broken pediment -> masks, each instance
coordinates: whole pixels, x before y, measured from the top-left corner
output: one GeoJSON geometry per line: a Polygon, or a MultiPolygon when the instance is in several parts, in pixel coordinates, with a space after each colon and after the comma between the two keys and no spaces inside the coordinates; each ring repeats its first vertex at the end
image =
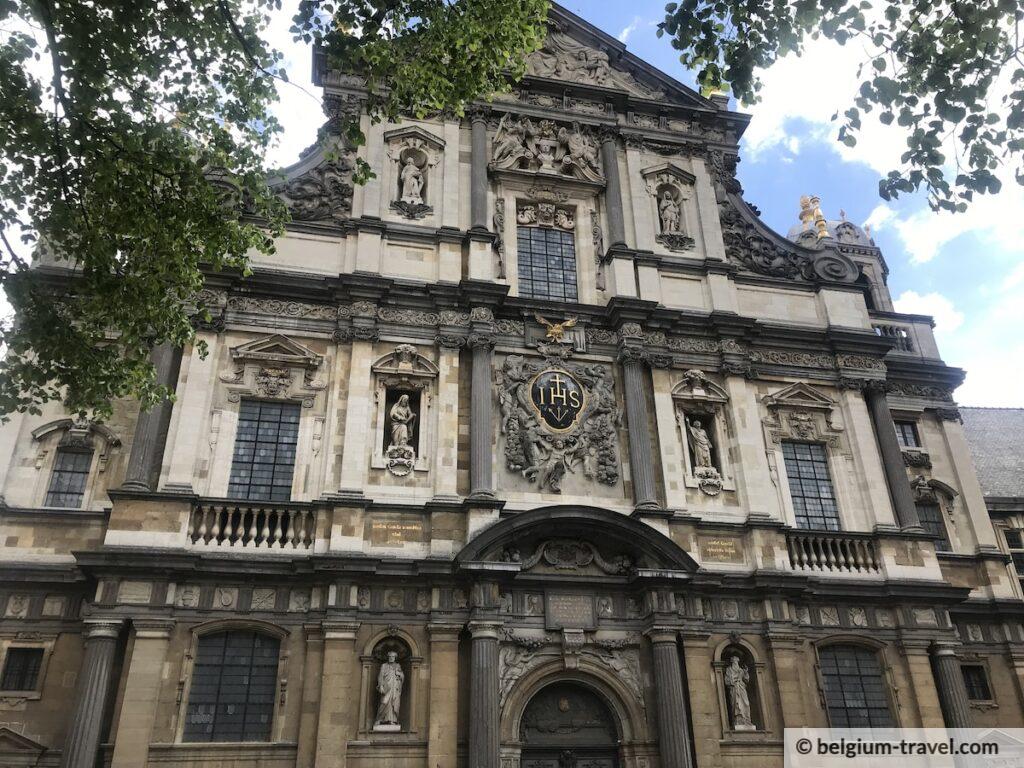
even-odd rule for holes
{"type": "Polygon", "coordinates": [[[322,357],[295,341],[281,334],[275,334],[270,336],[247,343],[231,349],[231,358],[237,363],[274,363],[285,366],[291,366],[305,368],[312,370],[318,368],[322,362],[322,357]]]}

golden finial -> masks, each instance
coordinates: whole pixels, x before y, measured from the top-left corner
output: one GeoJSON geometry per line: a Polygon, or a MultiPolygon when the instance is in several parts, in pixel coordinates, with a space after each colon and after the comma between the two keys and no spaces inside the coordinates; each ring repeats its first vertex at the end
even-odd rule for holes
{"type": "Polygon", "coordinates": [[[806,195],[800,196],[800,209],[799,218],[802,224],[804,230],[810,229],[814,218],[814,208],[812,204],[812,196],[806,195]]]}
{"type": "Polygon", "coordinates": [[[820,200],[814,198],[815,205],[814,212],[814,222],[817,232],[817,236],[819,240],[823,239],[829,236],[826,220],[820,208],[820,200]]]}

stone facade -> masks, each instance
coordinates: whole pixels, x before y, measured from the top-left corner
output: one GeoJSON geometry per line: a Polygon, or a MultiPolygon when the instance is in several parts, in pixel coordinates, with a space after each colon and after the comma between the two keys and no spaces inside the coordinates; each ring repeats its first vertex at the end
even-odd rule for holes
{"type": "MultiPolygon", "coordinates": [[[[831,721],[822,682],[835,653],[860,653],[878,668],[890,721],[903,726],[1016,726],[1024,715],[1024,601],[1004,546],[997,544],[952,395],[963,374],[940,360],[928,318],[892,313],[881,253],[849,222],[825,220],[809,199],[789,240],[761,224],[736,179],[737,143],[748,119],[688,90],[631,55],[616,41],[555,6],[550,37],[514,90],[465,116],[363,126],[369,141],[357,151],[378,174],[364,186],[352,185],[353,152],[324,153],[341,142],[331,122],[278,188],[295,218],[272,256],[255,256],[249,279],[212,275],[196,300],[197,334],[210,351],[155,349],[158,374],[177,391],[175,403],[143,415],[125,402],[108,425],[75,422],[53,404],[0,425],[0,658],[40,662],[18,690],[0,691],[0,764],[308,768],[536,768],[544,764],[671,768],[782,764],[782,729],[831,721]],[[288,432],[294,468],[272,495],[238,491],[252,485],[238,469],[262,407],[275,414],[273,446],[288,432]],[[197,705],[226,667],[244,658],[259,666],[260,703],[197,705]],[[793,451],[803,451],[835,498],[831,525],[809,525],[793,451]],[[81,458],[76,505],[53,491],[71,453],[81,458]],[[959,665],[982,667],[989,698],[966,686],[959,665]],[[552,249],[543,265],[528,259],[533,239],[552,249]]],[[[360,82],[314,60],[330,117],[360,106],[360,82]]]]}

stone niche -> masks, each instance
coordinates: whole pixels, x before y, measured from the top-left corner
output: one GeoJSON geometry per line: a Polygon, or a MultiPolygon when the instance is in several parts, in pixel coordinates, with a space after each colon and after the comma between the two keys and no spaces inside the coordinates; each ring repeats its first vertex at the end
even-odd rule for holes
{"type": "Polygon", "coordinates": [[[686,488],[699,489],[705,496],[717,496],[723,491],[735,491],[735,485],[728,447],[728,425],[725,406],[729,398],[724,389],[712,381],[701,371],[694,369],[685,372],[682,379],[672,390],[673,405],[682,451],[686,488]]]}
{"type": "Polygon", "coordinates": [[[697,215],[694,206],[695,194],[694,190],[695,176],[687,171],[672,164],[662,164],[642,171],[656,233],[655,241],[670,251],[687,251],[693,249],[695,242],[693,235],[698,229],[697,215]]]}
{"type": "Polygon", "coordinates": [[[384,138],[388,160],[383,181],[387,202],[390,210],[405,219],[418,220],[432,217],[440,205],[443,186],[441,161],[445,144],[442,139],[416,126],[385,132],[384,138]]]}
{"type": "Polygon", "coordinates": [[[415,472],[428,472],[436,441],[435,432],[434,402],[438,373],[438,366],[418,353],[414,345],[402,344],[373,364],[375,413],[371,467],[386,470],[393,476],[401,478],[415,472]]]}

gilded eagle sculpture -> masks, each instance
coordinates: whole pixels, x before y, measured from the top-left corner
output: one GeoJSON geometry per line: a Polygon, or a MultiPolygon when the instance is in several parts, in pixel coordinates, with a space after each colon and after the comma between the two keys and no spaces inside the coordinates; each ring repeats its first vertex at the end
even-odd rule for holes
{"type": "Polygon", "coordinates": [[[558,323],[554,323],[537,313],[534,316],[538,323],[546,328],[546,338],[556,342],[562,342],[566,330],[577,325],[578,320],[575,316],[558,323]]]}

